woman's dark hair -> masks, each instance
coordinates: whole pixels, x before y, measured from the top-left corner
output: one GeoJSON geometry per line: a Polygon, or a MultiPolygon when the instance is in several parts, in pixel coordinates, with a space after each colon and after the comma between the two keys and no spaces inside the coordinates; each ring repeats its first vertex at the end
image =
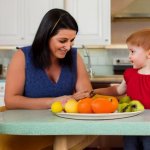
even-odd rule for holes
{"type": "MultiPolygon", "coordinates": [[[[45,68],[49,67],[51,64],[50,55],[51,51],[49,49],[49,39],[56,35],[60,29],[71,29],[76,31],[77,34],[78,30],[78,26],[76,21],[67,11],[60,9],[53,9],[49,11],[48,11],[43,18],[40,24],[34,39],[33,43],[31,47],[31,51],[33,62],[36,67],[45,68]]],[[[67,64],[67,65],[72,64],[72,55],[71,51],[68,51],[65,57],[66,58],[60,59],[61,64],[62,63],[67,64]]]]}

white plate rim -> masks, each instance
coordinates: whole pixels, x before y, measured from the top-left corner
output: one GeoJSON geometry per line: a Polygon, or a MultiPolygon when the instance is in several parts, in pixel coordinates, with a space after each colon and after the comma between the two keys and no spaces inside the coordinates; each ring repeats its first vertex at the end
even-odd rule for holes
{"type": "Polygon", "coordinates": [[[120,113],[116,112],[112,113],[107,113],[95,114],[89,113],[91,114],[77,113],[68,113],[64,112],[56,113],[55,115],[59,116],[60,117],[72,119],[82,119],[89,120],[93,119],[91,120],[99,119],[97,120],[110,119],[116,119],[129,117],[137,115],[145,111],[143,109],[142,111],[130,112],[126,112],[120,113]]]}

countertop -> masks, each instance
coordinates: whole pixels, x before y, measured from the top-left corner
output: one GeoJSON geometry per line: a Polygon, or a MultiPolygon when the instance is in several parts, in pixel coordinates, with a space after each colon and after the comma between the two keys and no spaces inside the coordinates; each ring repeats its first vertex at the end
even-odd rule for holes
{"type": "Polygon", "coordinates": [[[117,119],[105,120],[84,120],[72,119],[62,118],[55,115],[50,112],[50,110],[8,110],[4,112],[0,112],[0,132],[1,134],[24,135],[53,135],[54,137],[54,142],[53,149],[56,150],[68,150],[70,141],[75,142],[76,136],[77,134],[79,139],[81,135],[145,135],[150,136],[150,110],[146,110],[138,115],[126,118],[117,119]],[[69,140],[68,138],[69,135],[69,140]]]}
{"type": "Polygon", "coordinates": [[[95,49],[111,49],[109,50],[113,49],[111,50],[116,49],[114,50],[119,49],[128,49],[126,44],[112,44],[108,45],[84,45],[84,48],[83,45],[75,45],[75,47],[82,49],[82,48],[95,49]]]}
{"type": "MultiPolygon", "coordinates": [[[[127,49],[127,45],[125,44],[112,44],[108,45],[84,45],[85,49],[86,48],[88,48],[91,49],[89,48],[94,49],[113,49],[111,50],[116,49],[127,49]]],[[[3,45],[3,47],[1,44],[0,49],[1,50],[16,50],[16,47],[23,47],[23,45],[16,46],[12,45],[8,46],[7,45],[3,45]]],[[[76,45],[73,47],[81,48],[82,50],[83,46],[83,45],[76,45]]]]}
{"type": "Polygon", "coordinates": [[[90,81],[93,82],[98,83],[96,82],[101,83],[121,83],[122,79],[123,81],[123,76],[121,75],[98,75],[100,76],[95,76],[90,78],[90,81]]]}
{"type": "Polygon", "coordinates": [[[84,120],[68,119],[59,117],[53,114],[48,110],[9,110],[4,112],[0,112],[0,133],[4,134],[25,135],[150,135],[150,110],[146,110],[142,113],[138,115],[126,118],[117,119],[105,120],[84,120]]]}
{"type": "MultiPolygon", "coordinates": [[[[97,75],[91,78],[90,79],[91,82],[95,82],[96,84],[96,82],[103,83],[121,83],[121,82],[123,78],[123,76],[121,75],[99,75],[97,76],[97,75]]],[[[4,82],[5,80],[5,78],[0,77],[0,82],[4,82]]]]}

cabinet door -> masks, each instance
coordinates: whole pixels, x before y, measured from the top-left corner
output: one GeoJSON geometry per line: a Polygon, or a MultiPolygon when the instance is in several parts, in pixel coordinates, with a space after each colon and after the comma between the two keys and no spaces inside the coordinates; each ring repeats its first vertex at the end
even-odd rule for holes
{"type": "Polygon", "coordinates": [[[52,9],[53,8],[64,8],[64,4],[63,0],[16,0],[0,0],[0,45],[10,45],[21,46],[31,44],[40,22],[42,18],[48,10],[52,9]]]}
{"type": "Polygon", "coordinates": [[[24,42],[21,44],[27,44],[25,45],[31,44],[35,35],[39,25],[43,17],[46,13],[49,10],[53,8],[63,8],[63,0],[37,0],[39,1],[35,0],[25,0],[24,3],[25,8],[24,27],[24,42]]]}
{"type": "Polygon", "coordinates": [[[0,45],[16,44],[21,39],[23,32],[22,33],[23,29],[21,23],[21,16],[23,9],[22,5],[22,1],[20,0],[0,0],[0,45]]]}
{"type": "Polygon", "coordinates": [[[77,44],[75,45],[105,45],[110,44],[110,20],[111,22],[110,15],[110,0],[65,0],[65,9],[67,10],[74,16],[78,23],[79,27],[79,32],[75,43],[77,44]]]}

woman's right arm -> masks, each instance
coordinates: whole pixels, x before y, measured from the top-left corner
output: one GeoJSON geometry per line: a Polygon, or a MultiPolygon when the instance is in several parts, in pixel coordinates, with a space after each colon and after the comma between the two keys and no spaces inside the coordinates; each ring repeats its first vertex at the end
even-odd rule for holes
{"type": "Polygon", "coordinates": [[[6,81],[5,96],[4,98],[6,107],[9,109],[49,109],[51,104],[55,101],[58,100],[63,101],[65,102],[68,98],[69,100],[69,96],[64,96],[53,98],[31,98],[23,96],[25,80],[25,58],[23,53],[22,50],[18,50],[14,55],[9,65],[7,73],[6,81]]]}

